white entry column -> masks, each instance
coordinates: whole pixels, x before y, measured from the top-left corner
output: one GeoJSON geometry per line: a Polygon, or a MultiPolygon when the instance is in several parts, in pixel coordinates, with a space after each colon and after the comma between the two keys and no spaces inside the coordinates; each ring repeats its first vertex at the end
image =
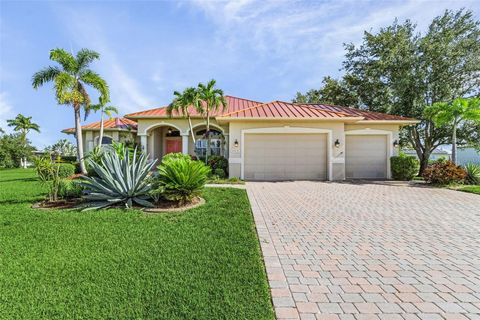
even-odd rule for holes
{"type": "Polygon", "coordinates": [[[141,148],[144,153],[148,153],[147,144],[147,135],[140,135],[140,138],[141,148]]]}
{"type": "Polygon", "coordinates": [[[189,140],[189,134],[187,133],[183,133],[181,134],[182,138],[182,153],[184,154],[188,154],[189,140]]]}

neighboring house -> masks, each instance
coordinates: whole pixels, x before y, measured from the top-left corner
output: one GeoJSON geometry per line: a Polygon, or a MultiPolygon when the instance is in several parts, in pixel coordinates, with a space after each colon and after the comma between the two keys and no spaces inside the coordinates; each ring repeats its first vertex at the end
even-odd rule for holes
{"type": "MultiPolygon", "coordinates": [[[[212,139],[213,153],[225,156],[229,161],[229,176],[250,180],[289,180],[298,179],[321,180],[366,179],[383,179],[390,178],[390,157],[398,153],[399,131],[401,127],[417,123],[417,120],[398,116],[359,110],[354,108],[316,104],[297,104],[279,101],[264,103],[230,96],[226,96],[228,107],[224,112],[220,111],[214,114],[211,125],[214,135],[212,139]]],[[[137,136],[143,149],[154,159],[158,160],[169,152],[181,152],[192,155],[205,154],[206,144],[204,137],[205,129],[205,119],[192,108],[191,113],[194,133],[197,140],[195,146],[191,137],[187,119],[180,115],[168,116],[164,107],[124,115],[126,118],[137,122],[137,136]]],[[[84,128],[89,142],[94,134],[87,124],[84,128]]]]}
{"type": "MultiPolygon", "coordinates": [[[[102,144],[110,144],[114,141],[119,142],[124,142],[128,141],[133,142],[137,142],[137,123],[129,119],[119,117],[104,120],[104,131],[102,144]]],[[[98,145],[98,141],[100,134],[100,121],[82,126],[83,144],[85,154],[91,150],[98,145]]],[[[75,134],[75,128],[70,128],[62,130],[63,133],[71,134],[75,134]]]]}
{"type": "MultiPolygon", "coordinates": [[[[432,161],[438,160],[440,159],[451,160],[451,151],[446,150],[441,148],[437,148],[432,151],[432,152],[429,159],[432,161]]],[[[407,155],[416,157],[418,160],[418,155],[414,149],[407,149],[401,151],[407,155]]]]}
{"type": "Polygon", "coordinates": [[[472,147],[459,147],[457,150],[457,163],[460,165],[464,165],[468,163],[473,163],[480,164],[480,151],[479,151],[472,147]]]}

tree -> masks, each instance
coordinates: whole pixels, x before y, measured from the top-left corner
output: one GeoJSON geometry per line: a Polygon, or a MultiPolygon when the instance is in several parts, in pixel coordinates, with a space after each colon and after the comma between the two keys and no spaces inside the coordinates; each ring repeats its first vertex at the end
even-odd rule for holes
{"type": "Polygon", "coordinates": [[[17,167],[20,165],[23,167],[26,162],[25,160],[36,148],[32,147],[28,139],[24,140],[24,138],[21,133],[15,133],[13,134],[0,134],[0,168],[12,168],[17,167]]]}
{"type": "Polygon", "coordinates": [[[54,144],[50,146],[47,146],[44,150],[50,153],[51,153],[62,156],[72,156],[76,155],[77,151],[75,146],[69,141],[66,139],[62,139],[60,140],[59,140],[54,144]]]}
{"type": "Polygon", "coordinates": [[[102,100],[109,101],[109,91],[106,81],[88,67],[95,60],[99,59],[99,53],[86,49],[81,49],[75,56],[62,49],[57,48],[50,51],[50,59],[58,63],[61,67],[53,66],[49,66],[39,71],[33,75],[32,82],[33,87],[36,89],[48,82],[53,82],[54,86],[56,99],[58,104],[71,106],[74,110],[75,124],[75,135],[77,147],[77,158],[80,164],[80,169],[83,174],[86,174],[83,152],[83,143],[81,123],[81,109],[87,109],[91,100],[85,86],[90,86],[97,90],[102,100]]]}
{"type": "Polygon", "coordinates": [[[210,123],[210,117],[212,113],[217,111],[221,109],[223,111],[227,109],[227,103],[225,98],[223,94],[223,90],[215,88],[216,81],[212,78],[206,85],[201,83],[198,84],[198,99],[199,103],[196,104],[196,108],[198,108],[199,112],[205,117],[206,121],[206,135],[207,139],[206,160],[206,164],[211,153],[211,146],[210,123]]]}
{"type": "MultiPolygon", "coordinates": [[[[26,117],[22,114],[18,114],[14,119],[7,120],[7,125],[13,128],[14,131],[20,133],[23,148],[26,149],[27,145],[27,137],[28,133],[32,130],[40,132],[40,128],[38,124],[31,121],[32,117],[26,117]]],[[[26,169],[27,165],[27,153],[26,155],[20,159],[21,166],[26,169]]]]}
{"type": "Polygon", "coordinates": [[[441,102],[435,103],[425,109],[426,116],[431,118],[435,124],[440,127],[443,126],[449,126],[452,130],[452,161],[456,164],[457,144],[457,131],[459,127],[466,122],[470,121],[480,125],[480,98],[472,98],[468,99],[458,98],[449,103],[441,102]]]}
{"type": "Polygon", "coordinates": [[[358,106],[359,102],[359,98],[355,91],[351,87],[347,79],[337,80],[327,76],[322,81],[322,86],[318,89],[311,89],[304,94],[297,92],[296,96],[293,100],[294,103],[318,103],[345,106],[358,106]]]}
{"type": "MultiPolygon", "coordinates": [[[[346,73],[341,82],[359,98],[356,107],[367,110],[382,112],[420,119],[421,123],[402,129],[402,142],[410,145],[415,149],[420,161],[420,174],[426,168],[432,151],[440,145],[450,143],[452,135],[452,127],[436,126],[433,118],[424,113],[424,109],[437,102],[450,101],[458,97],[478,96],[480,92],[480,22],[475,20],[472,11],[460,10],[456,12],[446,10],[444,14],[434,18],[425,34],[417,32],[415,24],[408,20],[401,24],[396,21],[390,26],[383,28],[376,34],[365,32],[362,43],[358,46],[351,44],[346,44],[346,54],[343,66],[346,73]]],[[[465,122],[456,134],[463,139],[462,143],[471,143],[475,135],[466,134],[475,129],[470,122],[465,122]]]]}
{"type": "Polygon", "coordinates": [[[108,116],[110,118],[112,117],[114,113],[118,115],[118,109],[114,106],[107,106],[105,102],[100,99],[99,103],[95,105],[89,105],[86,111],[86,116],[91,109],[95,112],[100,111],[101,118],[100,123],[100,132],[98,141],[97,146],[101,146],[103,141],[104,131],[104,115],[108,116]]]}
{"type": "Polygon", "coordinates": [[[189,110],[192,107],[199,110],[200,101],[199,100],[199,94],[196,88],[192,87],[188,87],[181,93],[177,91],[173,92],[175,97],[173,101],[167,108],[167,113],[170,117],[175,112],[182,115],[188,119],[189,126],[192,139],[194,144],[196,143],[195,136],[192,126],[191,118],[189,110]]]}

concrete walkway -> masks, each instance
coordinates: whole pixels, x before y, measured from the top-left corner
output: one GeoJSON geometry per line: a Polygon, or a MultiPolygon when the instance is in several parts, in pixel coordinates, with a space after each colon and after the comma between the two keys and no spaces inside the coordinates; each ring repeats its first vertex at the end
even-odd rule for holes
{"type": "Polygon", "coordinates": [[[402,185],[371,183],[302,182],[247,182],[247,189],[260,239],[276,313],[278,319],[333,319],[358,320],[369,319],[408,320],[429,319],[480,319],[480,196],[450,190],[402,185]]]}

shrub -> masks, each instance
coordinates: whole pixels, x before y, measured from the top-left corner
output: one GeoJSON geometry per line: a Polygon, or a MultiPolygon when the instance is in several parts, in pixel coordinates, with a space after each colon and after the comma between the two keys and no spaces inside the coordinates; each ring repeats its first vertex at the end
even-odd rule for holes
{"type": "Polygon", "coordinates": [[[412,156],[408,156],[404,154],[400,154],[399,156],[394,156],[390,158],[391,164],[392,178],[396,180],[410,180],[414,178],[418,174],[419,166],[420,168],[419,162],[416,158],[412,156]]]}
{"type": "Polygon", "coordinates": [[[210,168],[206,166],[200,161],[195,161],[185,157],[179,157],[175,158],[173,156],[163,160],[159,168],[158,181],[158,187],[154,192],[159,193],[166,199],[172,201],[176,201],[182,204],[189,202],[195,197],[199,195],[203,189],[210,171],[210,168]]]}
{"type": "Polygon", "coordinates": [[[75,165],[68,163],[57,163],[59,164],[55,164],[59,167],[58,173],[60,178],[66,178],[71,176],[75,174],[75,165]]]}
{"type": "Polygon", "coordinates": [[[466,176],[465,181],[467,184],[474,185],[480,185],[480,164],[469,163],[465,165],[466,176]]]}
{"type": "Polygon", "coordinates": [[[183,159],[187,161],[190,160],[192,160],[192,158],[190,155],[181,153],[169,153],[162,157],[162,163],[167,161],[174,160],[183,159]]]}
{"type": "Polygon", "coordinates": [[[423,176],[428,183],[437,184],[443,185],[453,183],[459,183],[463,182],[467,174],[465,170],[461,167],[456,165],[451,161],[439,160],[429,165],[424,171],[423,176]]]}
{"type": "Polygon", "coordinates": [[[152,203],[148,201],[151,185],[148,177],[155,162],[147,160],[147,154],[139,153],[135,149],[130,157],[130,151],[126,148],[122,157],[116,152],[104,152],[102,159],[101,164],[96,163],[93,159],[87,159],[88,162],[95,172],[98,177],[87,177],[85,176],[81,178],[80,185],[85,188],[86,192],[85,199],[90,202],[84,210],[97,209],[119,204],[123,204],[126,208],[131,208],[134,203],[143,206],[153,207],[152,203]]]}
{"type": "Polygon", "coordinates": [[[60,156],[60,159],[62,162],[66,162],[73,163],[77,162],[77,157],[75,156],[60,156]]]}
{"type": "Polygon", "coordinates": [[[77,181],[73,180],[66,179],[62,179],[59,184],[58,193],[58,197],[64,199],[80,198],[82,195],[83,189],[82,187],[77,181]]]}
{"type": "Polygon", "coordinates": [[[34,163],[37,174],[40,180],[43,184],[47,186],[49,201],[54,202],[58,201],[58,193],[60,185],[62,179],[59,174],[60,170],[60,165],[56,164],[51,161],[50,157],[42,157],[40,158],[34,158],[34,163]]]}
{"type": "Polygon", "coordinates": [[[220,179],[224,179],[226,176],[225,171],[223,169],[219,168],[218,168],[214,170],[214,175],[218,176],[220,179]]]}
{"type": "Polygon", "coordinates": [[[228,161],[225,157],[221,156],[210,156],[208,159],[208,164],[213,172],[214,172],[218,169],[222,169],[224,173],[224,177],[228,171],[228,161]]]}

